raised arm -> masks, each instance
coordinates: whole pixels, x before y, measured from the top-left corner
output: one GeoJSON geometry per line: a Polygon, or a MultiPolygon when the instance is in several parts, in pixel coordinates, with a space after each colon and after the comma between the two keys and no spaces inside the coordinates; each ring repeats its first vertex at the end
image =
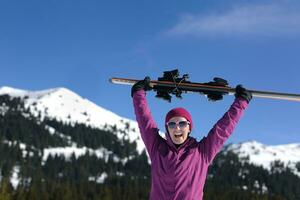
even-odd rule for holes
{"type": "Polygon", "coordinates": [[[155,143],[159,136],[157,126],[153,118],[146,99],[146,94],[145,89],[148,90],[141,84],[145,84],[142,82],[146,80],[146,79],[133,86],[132,91],[133,102],[136,119],[137,120],[141,135],[143,141],[150,157],[151,159],[154,151],[154,149],[155,143]]]}
{"type": "Polygon", "coordinates": [[[226,141],[232,133],[237,124],[239,120],[242,116],[249,103],[252,98],[251,93],[241,86],[239,84],[236,88],[236,97],[233,103],[228,110],[223,116],[214,126],[210,131],[207,137],[202,140],[199,144],[199,150],[203,152],[205,156],[208,163],[211,163],[215,156],[223,146],[226,141]]]}

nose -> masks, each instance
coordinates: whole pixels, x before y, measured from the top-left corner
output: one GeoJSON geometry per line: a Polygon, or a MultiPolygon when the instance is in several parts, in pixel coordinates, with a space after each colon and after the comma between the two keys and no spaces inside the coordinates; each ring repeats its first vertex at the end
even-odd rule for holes
{"type": "Polygon", "coordinates": [[[180,128],[179,124],[176,124],[175,127],[175,129],[180,130],[180,128]]]}

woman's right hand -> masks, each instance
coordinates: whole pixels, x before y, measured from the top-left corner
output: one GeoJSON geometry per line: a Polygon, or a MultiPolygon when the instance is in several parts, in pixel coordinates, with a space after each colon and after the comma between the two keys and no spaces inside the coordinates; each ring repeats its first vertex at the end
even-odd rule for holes
{"type": "Polygon", "coordinates": [[[133,95],[136,91],[141,90],[148,91],[153,89],[150,85],[150,80],[151,80],[149,76],[146,76],[144,79],[137,82],[132,86],[131,91],[131,95],[133,98],[133,95]]]}

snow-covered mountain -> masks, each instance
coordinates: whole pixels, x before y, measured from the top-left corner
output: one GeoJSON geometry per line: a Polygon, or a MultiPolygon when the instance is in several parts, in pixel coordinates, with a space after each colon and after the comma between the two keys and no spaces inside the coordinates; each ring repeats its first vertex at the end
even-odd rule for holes
{"type": "MultiPolygon", "coordinates": [[[[122,133],[116,133],[119,138],[126,137],[131,141],[137,141],[137,152],[141,152],[145,147],[139,135],[139,130],[136,121],[124,118],[95,104],[87,99],[81,97],[77,94],[65,88],[57,88],[40,91],[29,91],[11,88],[12,87],[0,87],[0,95],[6,94],[13,97],[19,97],[23,99],[25,104],[25,107],[29,109],[32,114],[42,120],[46,117],[70,124],[80,123],[97,128],[106,129],[107,125],[112,126],[116,125],[117,129],[129,129],[129,134],[124,136],[122,133]]],[[[296,174],[300,176],[300,174],[296,169],[296,163],[300,161],[300,144],[292,144],[272,146],[269,146],[253,141],[238,144],[234,144],[227,146],[226,151],[232,151],[236,153],[241,157],[249,157],[250,162],[256,165],[262,166],[267,169],[270,169],[271,163],[277,160],[279,160],[294,170],[296,174]]],[[[83,148],[79,149],[70,144],[70,147],[50,149],[45,149],[43,155],[47,157],[48,154],[70,154],[74,151],[79,156],[87,151],[92,151],[91,149],[83,148]]],[[[0,105],[0,113],[5,113],[5,105],[0,105]]],[[[51,127],[47,127],[51,133],[56,132],[51,127]]],[[[97,154],[101,154],[104,150],[97,150],[101,152],[94,152],[97,154]]]]}
{"type": "Polygon", "coordinates": [[[60,121],[69,124],[81,123],[94,128],[106,129],[107,125],[113,126],[115,125],[117,129],[129,129],[129,134],[124,136],[123,134],[117,132],[119,138],[124,137],[132,142],[133,141],[137,141],[137,150],[140,152],[145,148],[139,136],[139,130],[136,121],[124,118],[110,111],[105,109],[69,90],[65,88],[57,88],[39,91],[29,91],[17,89],[9,87],[0,87],[0,95],[4,95],[6,94],[12,97],[18,97],[24,100],[25,107],[29,109],[33,116],[39,117],[41,121],[46,117],[60,121]]]}
{"type": "Polygon", "coordinates": [[[300,143],[295,144],[291,144],[271,146],[265,145],[260,143],[256,141],[247,142],[236,144],[229,145],[226,151],[232,151],[237,154],[242,158],[249,157],[249,162],[255,165],[264,167],[264,168],[269,170],[272,162],[276,161],[280,161],[286,166],[292,169],[294,173],[300,176],[300,171],[296,170],[296,165],[300,160],[300,143]]]}

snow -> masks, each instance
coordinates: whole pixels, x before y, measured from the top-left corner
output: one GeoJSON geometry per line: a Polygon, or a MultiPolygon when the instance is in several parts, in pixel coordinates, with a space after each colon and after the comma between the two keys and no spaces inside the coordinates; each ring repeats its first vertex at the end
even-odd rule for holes
{"type": "Polygon", "coordinates": [[[104,183],[105,180],[108,176],[106,172],[103,172],[100,176],[95,178],[96,177],[92,177],[88,180],[92,181],[96,181],[98,183],[102,183],[100,184],[104,183]]]}
{"type": "Polygon", "coordinates": [[[99,178],[95,181],[98,183],[104,183],[105,179],[108,177],[107,173],[103,172],[105,173],[102,173],[100,177],[97,177],[99,178]]]}
{"type": "MultiPolygon", "coordinates": [[[[27,149],[27,148],[26,144],[16,141],[12,141],[4,140],[1,142],[10,146],[14,146],[19,145],[19,147],[22,152],[22,155],[24,159],[28,154],[31,158],[34,155],[33,152],[25,150],[27,149]]],[[[34,149],[34,147],[29,147],[32,149],[34,149]]]]}
{"type": "Polygon", "coordinates": [[[101,184],[104,183],[105,180],[108,176],[106,172],[103,172],[100,176],[96,177],[89,177],[88,181],[89,180],[90,181],[94,181],[101,184]]]}
{"type": "Polygon", "coordinates": [[[52,127],[48,125],[45,125],[45,129],[51,134],[49,135],[56,135],[63,139],[67,141],[67,143],[71,146],[76,146],[76,143],[71,140],[71,136],[66,135],[57,131],[52,127]]]}
{"type": "Polygon", "coordinates": [[[0,115],[4,116],[7,112],[9,109],[9,107],[3,102],[0,108],[0,115]]]}
{"type": "Polygon", "coordinates": [[[266,185],[264,184],[266,183],[263,183],[262,188],[262,193],[264,194],[268,192],[268,189],[266,185]]]}
{"type": "MultiPolygon", "coordinates": [[[[129,139],[131,142],[136,141],[138,153],[141,153],[145,148],[143,143],[139,135],[139,129],[136,121],[124,118],[110,111],[105,109],[69,90],[63,87],[37,91],[30,91],[17,89],[9,87],[0,87],[0,95],[8,94],[13,97],[19,97],[24,99],[25,107],[30,109],[30,112],[35,116],[40,118],[41,122],[46,117],[60,121],[69,124],[81,123],[91,127],[104,129],[106,125],[116,125],[117,129],[121,130],[125,130],[127,124],[129,124],[128,134],[124,137],[129,139]]],[[[119,138],[123,138],[124,136],[120,131],[116,131],[119,138]]],[[[6,112],[5,106],[0,111],[2,114],[6,112]]],[[[53,129],[49,131],[53,133],[53,129]]]]}
{"type": "Polygon", "coordinates": [[[30,93],[30,91],[27,91],[13,88],[4,86],[5,87],[1,87],[0,90],[0,95],[8,94],[13,97],[21,97],[25,96],[26,93],[30,93]]]}
{"type": "Polygon", "coordinates": [[[18,186],[20,181],[19,174],[20,170],[20,166],[14,166],[12,170],[12,174],[10,180],[11,183],[14,189],[16,189],[18,186]]]}
{"type": "Polygon", "coordinates": [[[227,150],[231,150],[236,153],[241,157],[245,157],[249,156],[249,162],[258,166],[262,166],[266,169],[270,170],[271,166],[271,163],[277,160],[282,162],[286,166],[290,167],[294,172],[296,174],[300,176],[300,173],[297,171],[295,166],[297,162],[300,162],[300,144],[290,144],[270,146],[265,145],[260,143],[256,141],[243,142],[245,143],[234,144],[230,145],[227,150]]]}
{"type": "Polygon", "coordinates": [[[74,154],[76,158],[77,158],[86,154],[86,153],[93,154],[99,158],[104,158],[106,162],[108,160],[108,156],[114,152],[108,151],[108,150],[104,148],[100,148],[96,150],[91,149],[86,147],[77,147],[73,146],[71,147],[61,147],[49,148],[45,148],[43,151],[43,156],[42,161],[45,162],[50,155],[54,157],[55,156],[63,156],[68,160],[70,159],[73,154],[74,154]]]}
{"type": "Polygon", "coordinates": [[[52,157],[57,156],[63,156],[66,160],[70,160],[71,156],[74,155],[76,159],[87,154],[96,156],[98,158],[104,159],[105,162],[108,162],[109,156],[112,156],[113,161],[117,163],[118,162],[122,163],[124,165],[130,160],[134,158],[133,156],[127,157],[121,159],[111,151],[110,151],[105,148],[91,149],[92,148],[83,147],[79,147],[74,146],[70,147],[64,147],[44,148],[43,153],[42,164],[44,164],[49,156],[51,155],[52,157]]]}

